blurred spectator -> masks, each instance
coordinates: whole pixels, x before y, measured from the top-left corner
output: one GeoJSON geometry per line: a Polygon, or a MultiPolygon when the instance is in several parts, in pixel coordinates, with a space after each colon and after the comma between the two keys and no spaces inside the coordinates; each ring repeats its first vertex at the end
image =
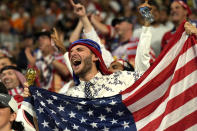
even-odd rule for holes
{"type": "Polygon", "coordinates": [[[197,9],[192,9],[192,13],[189,17],[189,20],[193,21],[197,21],[197,9]]]}
{"type": "Polygon", "coordinates": [[[34,28],[35,26],[36,30],[40,30],[44,28],[45,29],[50,30],[53,25],[55,24],[56,18],[55,14],[49,14],[51,13],[46,11],[48,11],[47,8],[46,8],[44,3],[39,5],[38,4],[35,8],[35,11],[34,16],[35,14],[34,19],[34,28]]]}
{"type": "Polygon", "coordinates": [[[11,66],[16,66],[15,61],[12,57],[2,56],[0,58],[0,71],[3,67],[13,65],[11,66]]]}
{"type": "Polygon", "coordinates": [[[110,44],[112,51],[112,55],[118,57],[116,58],[121,58],[125,60],[127,60],[133,65],[134,65],[135,53],[137,46],[138,41],[139,43],[139,39],[134,37],[133,36],[133,27],[132,22],[130,18],[123,17],[121,18],[114,19],[112,24],[115,28],[115,32],[116,32],[118,37],[114,39],[112,43],[110,44]]]}
{"type": "Polygon", "coordinates": [[[21,103],[23,100],[23,95],[22,97],[24,86],[24,82],[26,82],[26,80],[24,76],[16,66],[6,66],[2,68],[0,72],[1,74],[1,80],[4,85],[5,85],[8,90],[8,93],[14,97],[14,98],[17,102],[19,107],[20,107],[21,103]]]}
{"type": "Polygon", "coordinates": [[[0,50],[0,57],[5,57],[3,56],[10,57],[11,59],[12,56],[6,49],[2,48],[0,50]]]}
{"type": "Polygon", "coordinates": [[[36,33],[36,37],[38,41],[39,46],[39,50],[32,56],[32,54],[29,49],[25,52],[30,65],[30,66],[35,67],[36,67],[39,72],[40,78],[39,80],[40,86],[41,87],[48,90],[58,92],[60,88],[61,89],[64,84],[70,80],[70,73],[68,70],[64,60],[63,55],[57,52],[51,42],[51,33],[47,31],[44,31],[36,33]]]}
{"type": "Polygon", "coordinates": [[[165,28],[169,29],[169,30],[173,28],[173,24],[169,19],[169,13],[167,12],[169,12],[167,8],[168,7],[162,6],[160,8],[160,19],[161,25],[162,23],[165,27],[165,28]]]}
{"type": "Polygon", "coordinates": [[[24,7],[16,7],[12,9],[12,13],[11,20],[10,19],[12,27],[18,32],[23,32],[25,30],[25,26],[28,21],[30,16],[29,15],[25,10],[24,7]]]}
{"type": "Polygon", "coordinates": [[[183,0],[174,0],[171,4],[171,6],[170,4],[171,9],[170,13],[171,19],[174,25],[174,28],[168,32],[166,32],[162,39],[162,43],[161,44],[163,50],[164,48],[171,39],[176,31],[176,30],[178,27],[183,21],[184,20],[186,20],[191,13],[191,11],[189,7],[185,1],[183,0]]]}
{"type": "Polygon", "coordinates": [[[18,35],[11,33],[11,27],[10,23],[8,19],[2,19],[1,21],[1,25],[0,29],[1,27],[0,38],[0,47],[3,48],[3,47],[8,50],[8,51],[13,53],[16,47],[16,45],[19,41],[19,39],[18,35]]]}
{"type": "Polygon", "coordinates": [[[33,53],[34,45],[35,47],[34,43],[34,39],[32,34],[28,34],[24,35],[24,36],[19,46],[18,53],[19,51],[17,58],[16,63],[19,69],[20,68],[22,70],[26,70],[27,68],[28,62],[27,58],[25,54],[25,51],[29,50],[31,50],[29,51],[33,53]],[[21,59],[22,58],[24,59],[21,59]]]}

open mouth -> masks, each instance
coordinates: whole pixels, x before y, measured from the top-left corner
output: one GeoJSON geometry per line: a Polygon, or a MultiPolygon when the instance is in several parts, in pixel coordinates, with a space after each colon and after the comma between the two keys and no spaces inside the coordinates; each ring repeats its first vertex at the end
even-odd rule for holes
{"type": "Polygon", "coordinates": [[[171,16],[177,16],[179,15],[175,12],[173,12],[172,11],[171,16]]]}
{"type": "Polygon", "coordinates": [[[71,62],[72,68],[76,70],[77,68],[78,70],[79,66],[82,62],[80,56],[77,56],[75,55],[71,57],[71,62]]]}
{"type": "Polygon", "coordinates": [[[81,64],[81,60],[75,60],[72,62],[74,66],[77,66],[81,64]]]}

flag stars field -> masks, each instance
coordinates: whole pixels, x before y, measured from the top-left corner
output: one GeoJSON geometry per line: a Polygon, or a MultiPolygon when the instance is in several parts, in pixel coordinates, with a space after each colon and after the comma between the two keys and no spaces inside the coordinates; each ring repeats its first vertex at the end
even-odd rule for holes
{"type": "Polygon", "coordinates": [[[38,113],[44,113],[44,112],[43,108],[39,107],[37,110],[40,112],[38,113]]]}
{"type": "Polygon", "coordinates": [[[82,110],[82,106],[78,105],[75,107],[79,110],[82,110]]]}
{"type": "Polygon", "coordinates": [[[111,109],[112,108],[106,107],[105,109],[108,113],[111,112],[112,112],[111,109]]]}
{"type": "Polygon", "coordinates": [[[121,125],[125,128],[123,129],[128,128],[129,128],[129,122],[125,122],[124,120],[124,123],[121,125]]]}
{"type": "Polygon", "coordinates": [[[53,100],[49,99],[45,101],[49,102],[47,103],[49,104],[53,104],[53,100]]]}
{"type": "Polygon", "coordinates": [[[87,112],[89,116],[93,116],[93,112],[94,111],[90,110],[87,112]]]}
{"type": "Polygon", "coordinates": [[[117,120],[114,119],[111,121],[112,125],[117,123],[117,120]]]}
{"type": "Polygon", "coordinates": [[[41,105],[45,107],[46,106],[44,102],[43,101],[39,102],[41,103],[41,105]]]}
{"type": "Polygon", "coordinates": [[[80,121],[82,122],[80,123],[84,123],[88,120],[82,117],[80,121]]]}
{"type": "Polygon", "coordinates": [[[104,117],[107,117],[101,114],[98,118],[101,120],[99,121],[105,121],[107,119],[104,117]]]}
{"type": "Polygon", "coordinates": [[[117,102],[112,100],[111,104],[110,102],[109,104],[111,105],[115,105],[117,102]]]}
{"type": "Polygon", "coordinates": [[[117,115],[120,116],[124,115],[124,112],[122,111],[123,112],[119,111],[118,111],[117,115]]]}
{"type": "Polygon", "coordinates": [[[59,113],[61,111],[64,111],[64,107],[61,105],[58,107],[57,108],[59,109],[59,113]]]}
{"type": "Polygon", "coordinates": [[[44,122],[42,124],[44,128],[46,127],[50,127],[48,126],[49,122],[46,122],[44,119],[44,122]]]}
{"type": "Polygon", "coordinates": [[[101,130],[105,131],[109,131],[109,128],[105,127],[101,130]]]}
{"type": "Polygon", "coordinates": [[[76,113],[74,113],[71,111],[70,115],[69,113],[70,118],[75,118],[76,116],[75,117],[76,113]]]}
{"type": "Polygon", "coordinates": [[[52,96],[54,100],[57,100],[57,96],[52,96]]]}
{"type": "Polygon", "coordinates": [[[72,129],[78,130],[79,126],[78,126],[74,124],[72,127],[74,128],[72,129]]]}
{"type": "Polygon", "coordinates": [[[94,122],[90,124],[92,127],[93,128],[97,128],[97,123],[94,122]]]}

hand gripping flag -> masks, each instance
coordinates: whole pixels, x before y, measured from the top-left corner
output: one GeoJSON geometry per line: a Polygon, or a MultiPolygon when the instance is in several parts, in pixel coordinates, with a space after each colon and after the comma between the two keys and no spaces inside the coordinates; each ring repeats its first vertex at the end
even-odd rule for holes
{"type": "Polygon", "coordinates": [[[175,37],[170,41],[169,45],[162,53],[151,67],[145,72],[143,76],[130,87],[116,96],[109,97],[89,100],[90,99],[75,98],[47,91],[43,89],[33,87],[29,87],[32,94],[33,101],[32,103],[37,115],[38,123],[40,131],[72,131],[76,130],[83,131],[120,131],[142,130],[146,131],[153,130],[167,130],[171,131],[178,130],[197,130],[197,55],[197,44],[194,36],[187,37],[184,31],[184,23],[182,23],[176,33],[175,37]]]}

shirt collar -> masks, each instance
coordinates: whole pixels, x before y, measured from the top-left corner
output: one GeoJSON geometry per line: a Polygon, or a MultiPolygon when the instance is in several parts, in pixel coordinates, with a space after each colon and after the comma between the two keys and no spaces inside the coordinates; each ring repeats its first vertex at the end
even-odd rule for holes
{"type": "MultiPolygon", "coordinates": [[[[95,78],[93,78],[88,82],[91,82],[93,85],[97,83],[97,82],[102,76],[103,75],[99,72],[93,77],[95,78]]],[[[84,81],[80,80],[80,85],[86,85],[84,84],[88,81],[84,81]]]]}

